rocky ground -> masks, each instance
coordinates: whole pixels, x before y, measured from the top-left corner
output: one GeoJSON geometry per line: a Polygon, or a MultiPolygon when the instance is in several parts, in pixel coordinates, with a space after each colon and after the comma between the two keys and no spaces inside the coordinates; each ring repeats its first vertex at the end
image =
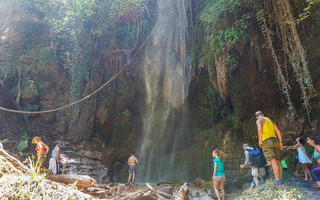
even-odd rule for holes
{"type": "Polygon", "coordinates": [[[309,185],[302,185],[301,183],[294,181],[291,180],[282,185],[273,185],[271,180],[268,180],[264,185],[258,188],[251,190],[245,190],[242,194],[237,197],[235,197],[235,200],[245,200],[249,199],[260,200],[271,200],[275,199],[284,200],[296,200],[301,199],[315,200],[320,199],[320,190],[316,189],[309,185]]]}
{"type": "MultiPolygon", "coordinates": [[[[212,200],[216,199],[211,189],[212,187],[211,182],[206,182],[202,180],[195,181],[197,186],[187,184],[161,183],[154,185],[147,184],[126,186],[125,184],[106,184],[102,185],[96,184],[96,181],[90,177],[78,175],[47,175],[43,173],[37,173],[32,165],[26,166],[12,155],[0,147],[0,193],[1,199],[33,199],[37,200],[48,199],[62,200],[66,199],[106,199],[129,200],[127,199],[138,200],[159,200],[171,199],[178,200],[212,200]]],[[[316,188],[315,182],[302,184],[296,176],[293,176],[285,172],[285,185],[273,185],[271,179],[267,180],[265,184],[260,187],[250,190],[245,190],[242,192],[233,191],[226,194],[226,200],[249,200],[261,199],[265,200],[278,199],[307,199],[313,200],[320,199],[320,190],[316,188]]]]}

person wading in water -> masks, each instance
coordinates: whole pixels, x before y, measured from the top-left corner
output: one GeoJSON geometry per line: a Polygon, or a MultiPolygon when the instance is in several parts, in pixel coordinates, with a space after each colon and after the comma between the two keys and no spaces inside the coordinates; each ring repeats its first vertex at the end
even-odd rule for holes
{"type": "Polygon", "coordinates": [[[127,186],[130,185],[130,182],[132,176],[132,184],[136,183],[135,182],[135,179],[136,169],[139,164],[139,163],[136,157],[135,156],[135,152],[132,152],[130,157],[128,159],[127,163],[129,166],[129,171],[128,169],[129,174],[127,186]]]}

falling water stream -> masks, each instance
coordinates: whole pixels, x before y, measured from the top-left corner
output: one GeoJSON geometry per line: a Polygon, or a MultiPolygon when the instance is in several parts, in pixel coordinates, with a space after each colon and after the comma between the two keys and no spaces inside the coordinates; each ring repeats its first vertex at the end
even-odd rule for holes
{"type": "Polygon", "coordinates": [[[157,4],[158,8],[158,18],[152,33],[150,42],[146,49],[144,60],[144,76],[146,91],[146,105],[143,117],[143,137],[137,155],[140,161],[139,173],[137,175],[137,182],[143,182],[147,181],[152,182],[164,180],[170,180],[178,174],[174,171],[175,163],[175,153],[179,142],[183,132],[184,110],[184,102],[188,94],[188,88],[191,78],[191,69],[190,58],[187,59],[186,42],[186,15],[185,11],[184,0],[158,0],[157,4]]]}

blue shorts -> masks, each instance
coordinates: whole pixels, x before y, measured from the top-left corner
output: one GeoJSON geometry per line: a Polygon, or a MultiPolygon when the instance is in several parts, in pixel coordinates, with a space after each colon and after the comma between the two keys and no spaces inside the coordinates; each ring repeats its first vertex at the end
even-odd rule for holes
{"type": "Polygon", "coordinates": [[[136,173],[136,166],[134,165],[129,165],[129,169],[128,172],[131,173],[136,173]]]}
{"type": "Polygon", "coordinates": [[[312,169],[310,172],[312,176],[315,181],[320,181],[320,167],[315,167],[317,168],[312,169]]]}

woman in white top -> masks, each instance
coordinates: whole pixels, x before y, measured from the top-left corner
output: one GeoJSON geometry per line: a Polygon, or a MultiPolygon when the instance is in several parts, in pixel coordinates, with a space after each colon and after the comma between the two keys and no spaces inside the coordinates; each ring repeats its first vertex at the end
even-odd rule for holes
{"type": "Polygon", "coordinates": [[[284,150],[295,149],[297,149],[298,153],[299,162],[301,163],[304,171],[305,177],[304,181],[302,182],[312,181],[312,177],[310,173],[310,171],[307,165],[308,164],[312,163],[308,156],[307,155],[305,149],[303,145],[305,142],[303,138],[298,137],[296,140],[297,144],[296,144],[292,146],[284,146],[284,150]]]}

